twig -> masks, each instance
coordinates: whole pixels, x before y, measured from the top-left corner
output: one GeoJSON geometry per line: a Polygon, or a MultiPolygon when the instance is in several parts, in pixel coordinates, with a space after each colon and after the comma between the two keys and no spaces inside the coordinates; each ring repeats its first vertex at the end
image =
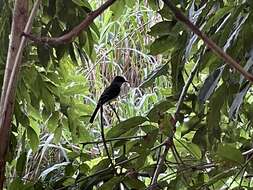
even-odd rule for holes
{"type": "Polygon", "coordinates": [[[112,106],[110,102],[108,103],[110,107],[113,111],[115,114],[118,120],[119,123],[120,121],[120,119],[117,113],[115,108],[112,106]]]}
{"type": "Polygon", "coordinates": [[[222,59],[231,67],[235,69],[240,73],[247,79],[251,82],[253,82],[253,75],[249,73],[236,61],[229,55],[224,52],[219,46],[210,39],[207,36],[207,35],[201,32],[198,27],[195,26],[172,2],[168,0],[163,0],[163,1],[170,9],[174,14],[176,18],[184,24],[194,33],[201,38],[210,49],[217,55],[222,59]]]}
{"type": "Polygon", "coordinates": [[[165,146],[163,154],[161,155],[155,171],[149,188],[151,190],[155,188],[157,183],[157,180],[163,165],[166,157],[171,146],[172,146],[173,142],[173,137],[167,137],[166,141],[165,142],[165,146]]]}
{"type": "Polygon", "coordinates": [[[197,72],[200,64],[201,62],[199,59],[196,64],[194,66],[191,72],[185,85],[184,86],[180,95],[179,101],[178,101],[176,109],[175,116],[178,117],[179,112],[182,105],[188,89],[193,80],[193,79],[197,72]]]}
{"type": "Polygon", "coordinates": [[[111,164],[112,169],[114,170],[115,174],[117,174],[117,172],[114,164],[109,152],[106,142],[104,130],[103,119],[103,104],[100,109],[101,123],[101,135],[104,147],[108,158],[111,164]]]}
{"type": "Polygon", "coordinates": [[[28,38],[36,43],[41,43],[51,45],[55,45],[66,44],[71,42],[84,30],[89,27],[89,26],[94,20],[97,17],[104,12],[107,8],[113,4],[116,0],[108,0],[97,9],[89,13],[88,14],[86,18],[78,25],[75,27],[69,32],[59,37],[51,37],[53,38],[47,37],[36,37],[30,34],[28,33],[30,32],[24,32],[24,36],[28,37],[28,38]]]}
{"type": "MultiPolygon", "coordinates": [[[[120,141],[120,140],[127,141],[133,139],[145,137],[145,135],[141,136],[132,136],[120,137],[108,139],[104,140],[107,142],[120,141]]],[[[101,140],[99,141],[92,141],[81,143],[79,144],[83,144],[81,145],[85,146],[89,144],[99,144],[104,142],[101,140]]]]}

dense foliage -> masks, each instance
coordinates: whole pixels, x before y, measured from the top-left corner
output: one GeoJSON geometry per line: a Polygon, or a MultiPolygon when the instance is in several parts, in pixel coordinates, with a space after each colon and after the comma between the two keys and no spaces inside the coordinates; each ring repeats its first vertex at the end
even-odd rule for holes
{"type": "MultiPolygon", "coordinates": [[[[156,0],[143,1],[127,0],[118,0],[71,43],[55,46],[50,46],[29,41],[26,47],[18,83],[12,127],[11,139],[6,170],[6,185],[8,189],[79,189],[86,190],[97,189],[101,190],[122,189],[145,189],[149,186],[162,151],[164,139],[174,133],[171,121],[183,89],[187,92],[179,111],[174,140],[159,175],[157,189],[251,189],[253,168],[252,155],[252,132],[253,113],[251,84],[226,64],[206,46],[204,42],[177,20],[167,6],[156,0]],[[114,163],[113,168],[101,140],[100,117],[91,125],[88,120],[102,91],[116,75],[124,75],[128,80],[131,86],[124,86],[123,93],[114,104],[121,121],[119,121],[109,106],[105,106],[104,111],[105,134],[111,157],[114,163]]],[[[252,38],[253,24],[253,4],[251,0],[238,1],[234,0],[198,1],[172,0],[191,21],[244,67],[246,71],[251,71],[253,62],[252,38]]],[[[43,0],[31,33],[37,36],[59,36],[70,30],[84,19],[90,11],[101,5],[103,1],[71,0],[43,0]]],[[[13,1],[0,1],[0,81],[2,84],[7,51],[13,1]]]]}

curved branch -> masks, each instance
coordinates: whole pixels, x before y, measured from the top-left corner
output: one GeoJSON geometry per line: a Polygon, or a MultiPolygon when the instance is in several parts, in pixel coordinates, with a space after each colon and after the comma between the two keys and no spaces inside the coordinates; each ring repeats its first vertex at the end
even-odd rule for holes
{"type": "Polygon", "coordinates": [[[30,39],[30,40],[36,42],[34,43],[39,43],[51,45],[55,45],[66,44],[71,42],[84,30],[89,27],[89,25],[93,22],[95,18],[102,14],[107,8],[113,4],[116,0],[108,0],[97,9],[94,11],[90,12],[87,16],[80,24],[75,27],[69,32],[59,37],[36,37],[28,33],[24,33],[23,35],[30,39]]]}

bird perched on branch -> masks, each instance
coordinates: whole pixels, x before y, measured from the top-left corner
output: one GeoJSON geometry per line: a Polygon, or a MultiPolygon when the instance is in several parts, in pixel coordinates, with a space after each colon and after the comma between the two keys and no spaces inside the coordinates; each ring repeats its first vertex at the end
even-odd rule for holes
{"type": "Polygon", "coordinates": [[[124,77],[120,76],[116,76],[111,83],[104,91],[100,97],[97,105],[90,119],[90,123],[94,123],[93,122],[98,111],[103,105],[104,104],[116,98],[117,98],[120,93],[121,87],[123,83],[127,82],[127,81],[124,77]]]}

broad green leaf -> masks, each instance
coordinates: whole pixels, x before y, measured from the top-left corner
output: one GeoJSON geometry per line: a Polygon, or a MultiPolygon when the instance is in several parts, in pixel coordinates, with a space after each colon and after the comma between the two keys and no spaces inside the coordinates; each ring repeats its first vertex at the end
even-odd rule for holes
{"type": "Polygon", "coordinates": [[[201,103],[205,103],[205,102],[213,93],[215,89],[216,88],[221,76],[222,76],[222,73],[225,67],[223,66],[217,69],[212,73],[208,76],[204,83],[204,84],[200,90],[198,98],[201,103]]]}
{"type": "Polygon", "coordinates": [[[243,102],[243,99],[248,91],[251,85],[250,83],[246,83],[246,85],[244,87],[241,91],[242,92],[237,93],[233,102],[229,110],[229,117],[232,119],[237,119],[237,118],[239,111],[240,108],[243,102]]]}
{"type": "Polygon", "coordinates": [[[167,51],[172,50],[176,47],[175,44],[175,39],[177,39],[177,37],[168,35],[167,35],[156,39],[150,46],[150,54],[155,55],[161,54],[167,51]]]}
{"type": "Polygon", "coordinates": [[[189,143],[188,145],[187,143],[187,147],[188,147],[190,152],[196,159],[200,160],[202,158],[202,154],[200,149],[199,146],[193,143],[189,143]]]}
{"type": "Polygon", "coordinates": [[[123,181],[126,186],[130,189],[136,189],[140,190],[144,189],[142,190],[146,189],[146,187],[145,183],[138,179],[133,178],[126,176],[128,177],[125,177],[123,181]]]}
{"type": "Polygon", "coordinates": [[[59,118],[60,120],[59,116],[59,112],[58,111],[54,111],[56,112],[53,112],[49,120],[48,121],[48,128],[49,132],[53,133],[57,127],[58,126],[59,118]]]}
{"type": "Polygon", "coordinates": [[[124,133],[125,133],[131,129],[135,127],[137,127],[146,121],[148,121],[148,119],[144,117],[138,116],[134,117],[133,117],[124,121],[122,121],[117,125],[116,126],[111,128],[107,133],[107,135],[106,133],[107,138],[113,138],[118,137],[124,133]]]}
{"type": "Polygon", "coordinates": [[[162,117],[163,113],[167,111],[169,109],[173,107],[174,107],[173,103],[172,103],[168,100],[162,100],[162,101],[154,105],[151,109],[147,115],[147,116],[150,120],[150,121],[154,122],[158,122],[161,117],[162,117]]]}
{"type": "Polygon", "coordinates": [[[163,75],[167,75],[168,74],[168,70],[169,68],[168,64],[166,64],[161,66],[160,66],[153,70],[144,80],[141,84],[140,87],[142,88],[146,88],[151,86],[155,81],[155,79],[163,75]]]}
{"type": "Polygon", "coordinates": [[[123,13],[125,8],[125,0],[117,0],[111,7],[110,5],[110,9],[113,13],[113,15],[112,15],[114,19],[116,19],[120,17],[123,13]]]}
{"type": "Polygon", "coordinates": [[[54,132],[54,143],[57,144],[59,143],[62,135],[63,126],[61,125],[57,126],[57,127],[54,132]]]}
{"type": "Polygon", "coordinates": [[[157,11],[159,9],[158,2],[159,1],[153,0],[148,0],[148,2],[149,6],[153,9],[151,10],[157,11]]]}
{"type": "Polygon", "coordinates": [[[130,8],[133,8],[136,3],[136,1],[134,0],[125,0],[126,5],[130,8]]]}
{"type": "Polygon", "coordinates": [[[193,156],[197,159],[200,160],[202,157],[202,153],[198,145],[195,144],[190,142],[186,142],[185,140],[177,140],[180,142],[176,143],[178,145],[176,146],[183,147],[185,149],[193,156]]]}
{"type": "Polygon", "coordinates": [[[233,10],[232,7],[224,7],[215,12],[214,16],[211,17],[208,21],[204,27],[203,31],[208,31],[211,27],[216,25],[218,22],[218,21],[223,19],[227,16],[229,16],[228,14],[233,10]]]}
{"type": "Polygon", "coordinates": [[[55,99],[54,95],[50,93],[50,92],[47,88],[43,88],[42,90],[42,94],[41,96],[47,110],[51,112],[52,111],[54,111],[55,107],[55,99]]]}
{"type": "Polygon", "coordinates": [[[37,149],[39,144],[39,137],[35,131],[32,127],[28,127],[27,130],[27,137],[29,141],[28,141],[31,148],[33,152],[36,152],[37,149]]]}
{"type": "Polygon", "coordinates": [[[112,178],[106,182],[101,186],[97,189],[99,190],[111,190],[118,186],[122,179],[122,177],[118,176],[112,178]]]}
{"type": "Polygon", "coordinates": [[[79,6],[83,6],[91,10],[92,10],[92,8],[89,3],[88,1],[84,0],[72,0],[73,2],[79,6]]]}
{"type": "Polygon", "coordinates": [[[168,6],[164,5],[163,8],[158,11],[159,14],[164,18],[170,20],[172,20],[173,17],[171,11],[168,6]]]}
{"type": "Polygon", "coordinates": [[[149,32],[147,33],[155,37],[160,36],[173,35],[171,32],[173,26],[173,22],[171,21],[164,21],[157,23],[153,26],[151,27],[149,32]]]}
{"type": "Polygon", "coordinates": [[[23,181],[19,178],[15,178],[9,185],[8,183],[8,190],[23,190],[24,189],[24,185],[23,181]]]}
{"type": "Polygon", "coordinates": [[[99,171],[109,167],[110,164],[110,160],[107,158],[100,160],[98,164],[97,164],[92,168],[91,173],[95,173],[99,171]]]}
{"type": "Polygon", "coordinates": [[[63,185],[68,187],[69,186],[74,185],[76,183],[76,179],[74,178],[67,178],[63,183],[63,185]]]}
{"type": "Polygon", "coordinates": [[[218,146],[217,155],[219,156],[225,160],[230,161],[237,162],[235,163],[242,164],[244,161],[244,159],[241,153],[237,148],[230,144],[221,144],[218,146]]]}
{"type": "Polygon", "coordinates": [[[22,176],[26,165],[27,153],[28,152],[25,152],[21,153],[17,161],[16,168],[17,175],[21,177],[22,176]]]}

